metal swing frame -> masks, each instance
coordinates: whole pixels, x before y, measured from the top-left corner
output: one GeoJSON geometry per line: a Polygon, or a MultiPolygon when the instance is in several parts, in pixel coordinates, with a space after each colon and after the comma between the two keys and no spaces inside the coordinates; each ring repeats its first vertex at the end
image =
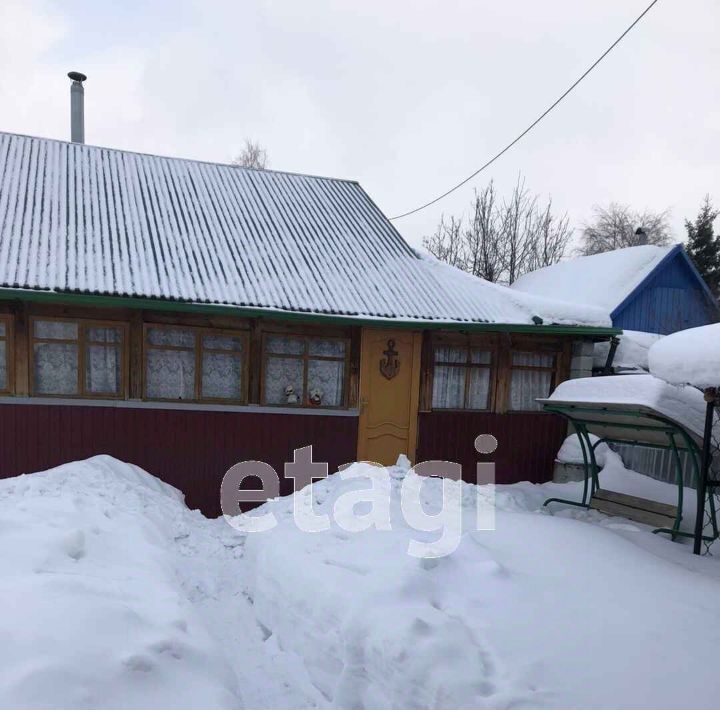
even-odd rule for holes
{"type": "Polygon", "coordinates": [[[703,477],[701,466],[701,449],[691,433],[675,422],[649,409],[627,405],[618,406],[560,402],[545,400],[542,405],[545,411],[560,415],[570,422],[578,436],[583,457],[584,471],[584,481],[582,502],[553,497],[547,499],[543,504],[560,503],[590,509],[593,496],[600,489],[595,449],[602,443],[621,443],[636,446],[665,449],[673,452],[678,490],[676,515],[672,526],[655,528],[652,533],[667,533],[673,541],[678,537],[696,538],[695,533],[680,530],[682,515],[684,487],[683,472],[679,451],[684,450],[689,454],[698,491],[703,491],[699,497],[697,515],[704,516],[706,496],[708,501],[712,534],[702,536],[703,540],[710,542],[720,537],[715,506],[714,496],[704,494],[703,477]],[[601,435],[604,428],[619,433],[603,435],[594,445],[590,439],[590,427],[599,428],[601,435]],[[651,442],[642,440],[641,433],[652,434],[656,440],[651,442]],[[634,419],[637,421],[622,421],[622,419],[634,419]]]}

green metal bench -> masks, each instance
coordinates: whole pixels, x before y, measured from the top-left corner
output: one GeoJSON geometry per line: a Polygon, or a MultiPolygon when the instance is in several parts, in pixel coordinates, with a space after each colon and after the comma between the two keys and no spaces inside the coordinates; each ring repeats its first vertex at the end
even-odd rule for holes
{"type": "MultiPolygon", "coordinates": [[[[668,533],[674,541],[678,537],[695,538],[694,533],[679,530],[682,519],[684,484],[680,451],[688,451],[696,484],[699,483],[702,440],[699,436],[649,407],[631,404],[607,404],[572,402],[544,399],[540,401],[545,411],[555,413],[567,419],[577,433],[582,451],[585,474],[582,501],[576,501],[559,498],[549,498],[542,504],[559,503],[598,510],[609,515],[617,515],[654,527],[653,533],[668,533]],[[602,443],[620,443],[646,447],[666,449],[672,451],[675,464],[677,489],[677,502],[674,506],[601,489],[598,476],[599,470],[595,454],[597,446],[602,443]],[[591,433],[600,438],[593,444],[590,438],[591,433]]],[[[711,535],[702,537],[709,542],[719,537],[714,497],[708,494],[708,501],[711,524],[711,535]]]]}

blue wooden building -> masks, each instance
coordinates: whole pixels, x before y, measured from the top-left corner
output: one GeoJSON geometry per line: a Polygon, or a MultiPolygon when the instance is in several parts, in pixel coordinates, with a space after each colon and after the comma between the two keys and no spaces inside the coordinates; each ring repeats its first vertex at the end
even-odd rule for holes
{"type": "Polygon", "coordinates": [[[659,247],[651,245],[638,246],[571,260],[538,270],[522,277],[512,285],[515,289],[537,295],[600,307],[610,312],[614,326],[627,330],[665,334],[720,321],[720,307],[680,243],[670,247],[659,247]]]}

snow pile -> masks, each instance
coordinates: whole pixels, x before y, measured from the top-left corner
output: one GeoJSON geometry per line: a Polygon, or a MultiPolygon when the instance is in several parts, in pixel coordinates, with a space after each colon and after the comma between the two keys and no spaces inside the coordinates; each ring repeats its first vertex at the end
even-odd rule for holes
{"type": "Polygon", "coordinates": [[[513,289],[536,295],[574,303],[583,303],[612,312],[676,247],[660,247],[652,245],[642,245],[569,260],[525,274],[512,284],[513,289]]]}
{"type": "Polygon", "coordinates": [[[693,387],[680,387],[672,385],[650,374],[627,377],[611,376],[603,377],[581,378],[563,382],[554,391],[548,400],[541,400],[553,402],[588,403],[627,405],[649,408],[680,424],[702,438],[704,429],[705,405],[703,394],[693,387]]]}
{"type": "MultiPolygon", "coordinates": [[[[617,336],[620,341],[613,360],[613,367],[616,372],[629,373],[640,373],[649,371],[648,354],[650,347],[663,338],[663,335],[638,331],[625,330],[621,335],[617,336]]],[[[593,366],[603,368],[607,360],[610,345],[610,341],[603,341],[595,344],[593,366]]]]}
{"type": "Polygon", "coordinates": [[[242,707],[236,678],[187,599],[182,595],[169,551],[183,514],[192,515],[184,506],[179,492],[139,469],[103,456],[53,469],[53,471],[0,481],[0,607],[4,610],[0,618],[0,707],[27,710],[59,708],[145,709],[171,707],[181,709],[242,707]]]}
{"type": "MultiPolygon", "coordinates": [[[[692,697],[699,708],[714,708],[717,698],[716,648],[720,625],[697,600],[715,598],[720,591],[718,578],[690,573],[681,565],[663,558],[659,550],[690,557],[686,547],[654,537],[642,526],[589,511],[557,507],[553,517],[540,505],[550,494],[579,499],[582,484],[497,486],[497,531],[473,530],[476,499],[490,497],[492,489],[451,482],[454,498],[462,504],[464,532],[454,553],[435,559],[408,556],[408,540],[426,537],[404,525],[399,510],[400,486],[414,475],[388,477],[355,464],[347,473],[367,476],[374,486],[391,494],[392,531],[348,532],[345,512],[332,519],[330,529],[314,533],[300,533],[292,518],[293,497],[263,505],[263,514],[273,512],[279,523],[272,531],[249,535],[247,543],[248,589],[259,621],[281,646],[303,657],[308,674],[334,708],[414,710],[429,708],[599,708],[674,707],[692,697]],[[693,667],[693,675],[677,673],[678,655],[667,649],[682,649],[684,667],[693,667]],[[704,629],[688,644],[688,629],[704,629]]],[[[358,481],[337,475],[315,485],[315,514],[329,513],[346,493],[358,494],[358,481]]],[[[612,471],[600,474],[605,487],[629,478],[636,488],[661,490],[672,502],[675,488],[623,470],[618,456],[611,453],[612,471]]],[[[442,482],[424,478],[422,499],[428,510],[440,510],[442,482]]],[[[368,502],[357,504],[362,515],[371,512],[368,502]]],[[[309,488],[296,496],[307,499],[309,488]]]]}
{"type": "MultiPolygon", "coordinates": [[[[556,460],[564,463],[583,464],[584,460],[580,440],[578,434],[572,434],[565,439],[556,457],[556,460]]],[[[600,466],[605,466],[606,455],[611,450],[607,444],[603,443],[595,447],[595,456],[597,464],[600,466]]],[[[590,441],[593,446],[599,441],[599,437],[593,434],[589,434],[590,441]]]]}
{"type": "Polygon", "coordinates": [[[669,382],[677,384],[689,384],[702,389],[709,387],[720,387],[720,323],[680,331],[666,337],[651,348],[649,355],[649,363],[652,374],[669,382]]]}
{"type": "MultiPolygon", "coordinates": [[[[267,532],[240,535],[221,519],[209,520],[185,507],[178,492],[137,468],[104,456],[0,482],[0,605],[0,707],[27,710],[132,710],[223,708],[398,710],[532,707],[612,709],[683,706],[689,697],[700,710],[716,707],[718,618],[705,602],[720,597],[720,567],[716,560],[693,558],[687,546],[652,535],[646,527],[592,511],[556,505],[551,516],[541,503],[550,495],[579,499],[583,484],[476,486],[358,464],[292,496],[271,501],[249,515],[275,515],[276,526],[267,532]],[[292,511],[332,514],[327,528],[315,533],[299,531],[292,511]],[[440,521],[453,541],[444,557],[432,524],[440,521]],[[496,530],[478,530],[477,518],[486,523],[494,499],[496,530]],[[421,505],[426,517],[410,516],[402,500],[421,505]],[[387,521],[379,528],[363,526],[363,515],[387,521]],[[690,673],[677,673],[679,652],[690,673]]],[[[673,503],[677,489],[624,469],[617,455],[607,451],[601,486],[673,503]]]]}

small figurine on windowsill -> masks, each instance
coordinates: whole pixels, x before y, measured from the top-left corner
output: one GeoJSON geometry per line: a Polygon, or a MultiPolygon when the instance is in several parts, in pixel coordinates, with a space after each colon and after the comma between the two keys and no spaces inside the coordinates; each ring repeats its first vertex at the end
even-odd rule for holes
{"type": "Polygon", "coordinates": [[[324,393],[320,388],[312,388],[309,393],[309,401],[310,405],[316,407],[321,406],[324,393]]]}
{"type": "Polygon", "coordinates": [[[298,404],[298,397],[292,385],[287,385],[284,391],[286,398],[286,402],[289,404],[298,404]]]}

